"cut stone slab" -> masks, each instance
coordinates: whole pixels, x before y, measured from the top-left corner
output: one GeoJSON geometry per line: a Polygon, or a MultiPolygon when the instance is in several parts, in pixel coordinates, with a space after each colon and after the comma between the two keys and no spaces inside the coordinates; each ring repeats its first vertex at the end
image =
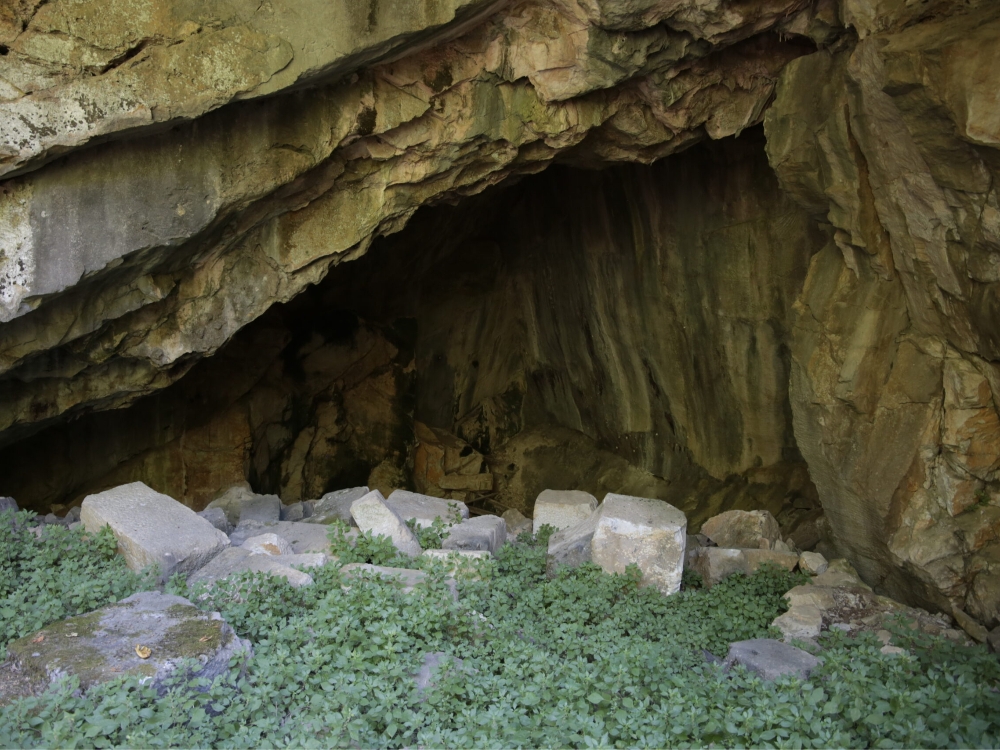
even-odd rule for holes
{"type": "MultiPolygon", "coordinates": [[[[291,545],[292,553],[297,554],[314,552],[329,553],[330,549],[330,541],[328,535],[328,528],[323,525],[311,524],[307,522],[277,522],[270,524],[253,524],[239,527],[232,533],[230,540],[234,546],[239,546],[248,539],[263,533],[273,533],[281,537],[291,545]]],[[[355,538],[358,534],[357,530],[346,532],[349,539],[355,538]]]]}
{"type": "Polygon", "coordinates": [[[281,513],[281,501],[276,495],[254,495],[243,503],[240,509],[239,524],[244,525],[250,523],[270,523],[279,521],[281,513]]]}
{"type": "Polygon", "coordinates": [[[88,532],[95,533],[106,525],[110,527],[118,542],[119,550],[132,570],[139,570],[153,564],[159,564],[161,575],[168,576],[176,572],[186,573],[200,568],[231,544],[227,536],[189,508],[169,497],[153,490],[139,481],[84,498],[81,510],[81,520],[88,532]]]}
{"type": "Polygon", "coordinates": [[[227,534],[231,533],[232,528],[223,509],[219,507],[208,508],[196,514],[209,522],[214,527],[223,533],[227,534]]]}
{"type": "Polygon", "coordinates": [[[731,510],[710,518],[701,526],[701,533],[705,535],[720,547],[729,548],[761,549],[761,540],[766,540],[768,549],[780,538],[780,528],[775,518],[767,511],[757,510],[753,511],[731,510]]]}
{"type": "Polygon", "coordinates": [[[604,500],[591,543],[591,560],[609,573],[624,573],[627,566],[635,564],[643,574],[639,585],[654,587],[666,595],[679,592],[685,557],[687,520],[684,513],[664,501],[609,493],[604,500]]]}
{"type": "Polygon", "coordinates": [[[239,546],[247,550],[252,554],[262,554],[276,556],[293,554],[291,545],[288,541],[274,533],[265,533],[249,538],[239,546]]]}
{"type": "Polygon", "coordinates": [[[828,568],[829,564],[825,557],[821,554],[812,552],[803,552],[799,558],[799,569],[812,576],[817,576],[825,572],[828,568]]]}
{"type": "Polygon", "coordinates": [[[591,544],[601,512],[597,510],[587,518],[571,527],[555,532],[549,539],[547,553],[547,575],[552,576],[560,565],[575,567],[591,561],[591,544]]]}
{"type": "Polygon", "coordinates": [[[822,612],[818,607],[807,604],[792,606],[789,610],[775,619],[771,624],[781,632],[785,641],[815,639],[821,634],[823,622],[822,612]]]}
{"type": "Polygon", "coordinates": [[[598,509],[598,503],[595,497],[588,493],[580,491],[545,490],[540,493],[536,499],[533,511],[533,533],[537,534],[543,525],[550,525],[558,531],[569,528],[589,518],[598,509]]]}
{"type": "Polygon", "coordinates": [[[415,535],[406,524],[401,516],[390,507],[377,489],[354,501],[351,507],[351,512],[360,529],[375,536],[385,536],[391,539],[395,547],[402,553],[411,557],[421,554],[422,549],[415,535]]]}
{"type": "Polygon", "coordinates": [[[449,523],[453,521],[456,509],[462,520],[469,520],[469,510],[465,503],[454,500],[447,500],[402,490],[396,490],[383,502],[405,521],[415,520],[417,526],[421,528],[429,528],[438,517],[449,523]]]}
{"type": "Polygon", "coordinates": [[[755,639],[731,643],[725,663],[726,668],[739,664],[766,680],[773,680],[785,675],[792,675],[804,680],[822,663],[818,658],[803,650],[782,642],[770,639],[755,639]]]}
{"type": "Polygon", "coordinates": [[[205,510],[220,508],[225,514],[230,526],[235,527],[240,523],[241,510],[244,504],[256,496],[248,485],[237,485],[228,489],[207,505],[205,510]]]}
{"type": "Polygon", "coordinates": [[[351,506],[353,502],[368,494],[370,490],[366,486],[338,490],[324,494],[320,499],[313,502],[312,512],[308,519],[308,523],[329,524],[336,520],[340,520],[352,526],[357,525],[351,513],[351,506]]]}
{"type": "Polygon", "coordinates": [[[519,535],[526,532],[533,533],[533,525],[532,520],[526,517],[519,511],[515,509],[508,509],[501,516],[504,520],[507,526],[507,537],[515,541],[519,535]]]}
{"type": "Polygon", "coordinates": [[[181,659],[192,659],[201,664],[190,676],[212,679],[229,671],[230,659],[240,655],[244,661],[251,655],[250,643],[241,640],[217,612],[209,613],[201,611],[185,598],[152,591],[137,593],[117,603],[90,613],[51,624],[37,633],[11,642],[7,645],[8,661],[29,677],[37,690],[65,675],[78,676],[82,689],[126,675],[137,675],[143,684],[152,684],[161,694],[166,690],[165,680],[178,670],[181,659]],[[149,658],[141,659],[136,652],[136,645],[150,649],[149,658]]]}
{"type": "Polygon", "coordinates": [[[216,557],[205,566],[188,577],[189,587],[201,582],[210,585],[216,582],[246,571],[267,573],[285,578],[294,587],[313,584],[313,578],[305,573],[294,569],[284,562],[286,558],[252,553],[240,547],[231,547],[216,557]]]}
{"type": "MultiPolygon", "coordinates": [[[[404,593],[411,593],[415,587],[425,582],[427,578],[427,573],[418,570],[380,566],[364,563],[352,563],[343,566],[340,571],[347,577],[354,577],[365,574],[376,574],[380,576],[394,579],[400,583],[404,593]]],[[[450,590],[453,599],[457,602],[457,585],[454,579],[447,577],[446,582],[450,590]]]]}
{"type": "Polygon", "coordinates": [[[507,531],[506,523],[501,517],[490,515],[486,515],[473,518],[451,527],[447,536],[442,543],[443,550],[464,550],[485,551],[495,554],[506,541],[507,531]]]}

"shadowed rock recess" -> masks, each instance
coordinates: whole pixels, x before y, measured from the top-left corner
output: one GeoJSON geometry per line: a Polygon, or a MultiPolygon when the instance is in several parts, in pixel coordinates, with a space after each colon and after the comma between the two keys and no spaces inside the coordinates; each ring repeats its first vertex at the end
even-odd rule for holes
{"type": "Polygon", "coordinates": [[[692,534],[707,517],[729,509],[769,510],[801,548],[822,544],[847,557],[874,590],[922,607],[967,613],[991,629],[1000,623],[1000,108],[1000,7],[992,0],[444,0],[372,1],[17,0],[0,6],[0,492],[37,511],[63,511],[91,492],[139,481],[198,510],[230,487],[244,483],[289,505],[362,484],[387,496],[396,488],[527,512],[546,488],[664,499],[687,513],[692,534]]]}

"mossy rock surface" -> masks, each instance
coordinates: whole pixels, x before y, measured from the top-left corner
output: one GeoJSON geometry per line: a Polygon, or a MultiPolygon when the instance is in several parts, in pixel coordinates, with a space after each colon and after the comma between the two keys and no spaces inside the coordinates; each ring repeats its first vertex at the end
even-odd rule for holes
{"type": "Polygon", "coordinates": [[[211,679],[228,670],[232,656],[248,657],[251,649],[218,614],[202,612],[184,598],[152,591],[138,593],[117,603],[93,612],[54,623],[36,633],[8,643],[8,664],[28,676],[35,691],[64,676],[78,676],[82,689],[124,675],[137,675],[159,687],[169,675],[183,666],[198,675],[211,679]]]}

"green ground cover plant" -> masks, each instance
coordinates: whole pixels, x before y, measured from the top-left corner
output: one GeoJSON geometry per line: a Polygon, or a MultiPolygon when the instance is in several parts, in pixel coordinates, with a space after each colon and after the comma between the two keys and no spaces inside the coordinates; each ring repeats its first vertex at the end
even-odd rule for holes
{"type": "MultiPolygon", "coordinates": [[[[751,577],[733,576],[708,591],[692,586],[670,598],[638,585],[637,570],[610,576],[591,564],[545,577],[545,539],[508,547],[460,581],[459,602],[451,600],[442,562],[406,560],[427,570],[430,583],[409,594],[375,576],[344,580],[337,566],[354,561],[396,562],[383,540],[368,538],[337,563],[310,570],[315,585],[294,589],[282,579],[248,573],[206,590],[187,592],[205,609],[217,609],[256,650],[245,672],[193,690],[183,684],[163,698],[132,680],[110,682],[78,696],[71,681],[5,708],[0,717],[0,746],[99,747],[701,747],[705,746],[858,747],[996,746],[1000,737],[1000,663],[982,648],[965,648],[899,628],[898,640],[912,655],[885,655],[875,636],[850,637],[836,632],[824,637],[823,666],[806,681],[787,678],[767,683],[737,667],[727,672],[705,660],[704,650],[723,656],[730,641],[768,635],[768,623],[784,608],[782,594],[799,580],[787,572],[767,568],[751,577]],[[429,652],[450,654],[436,680],[421,693],[411,678],[429,652]]],[[[170,587],[184,591],[183,581],[174,578],[170,587]]]]}

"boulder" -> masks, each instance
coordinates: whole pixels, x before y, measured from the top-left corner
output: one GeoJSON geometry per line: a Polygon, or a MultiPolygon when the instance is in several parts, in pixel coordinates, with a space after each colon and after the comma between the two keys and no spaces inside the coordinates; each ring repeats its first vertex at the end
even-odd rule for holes
{"type": "Polygon", "coordinates": [[[772,626],[778,629],[782,633],[784,641],[816,639],[822,631],[823,619],[821,610],[813,605],[803,604],[791,608],[772,622],[772,626]]]}
{"type": "Polygon", "coordinates": [[[854,587],[866,589],[871,591],[870,587],[864,583],[855,569],[847,560],[841,558],[830,561],[826,571],[816,576],[813,581],[815,585],[831,587],[854,587]]]}
{"type": "Polygon", "coordinates": [[[762,548],[761,542],[766,542],[766,549],[770,549],[774,542],[780,539],[780,528],[775,518],[767,511],[757,510],[753,511],[731,510],[710,518],[701,526],[701,533],[705,535],[720,547],[731,548],[762,548]]]}
{"type": "MultiPolygon", "coordinates": [[[[397,568],[361,563],[352,563],[343,566],[340,571],[348,578],[363,575],[375,575],[396,580],[401,586],[403,593],[411,593],[415,588],[426,581],[428,576],[424,571],[411,569],[397,568]]],[[[445,579],[453,599],[457,602],[457,585],[453,577],[445,579]]]]}
{"type": "Polygon", "coordinates": [[[245,484],[231,487],[209,503],[204,510],[219,508],[224,512],[229,523],[232,527],[236,527],[240,522],[240,517],[243,505],[257,495],[245,484]]]}
{"type": "Polygon", "coordinates": [[[717,547],[705,547],[693,550],[688,556],[687,565],[701,576],[704,586],[709,588],[715,585],[728,576],[737,573],[746,573],[746,560],[741,550],[717,547]]]}
{"type": "Polygon", "coordinates": [[[596,498],[591,494],[581,491],[543,490],[536,499],[533,511],[533,533],[537,534],[543,525],[550,525],[558,531],[575,525],[589,518],[592,513],[597,510],[598,504],[596,498]]]}
{"type": "Polygon", "coordinates": [[[261,572],[283,577],[294,587],[313,584],[312,576],[294,569],[284,562],[285,558],[262,554],[253,554],[248,550],[238,547],[231,547],[220,554],[199,570],[189,576],[187,581],[189,586],[204,583],[210,585],[234,575],[245,572],[261,572]]]}
{"type": "MultiPolygon", "coordinates": [[[[326,553],[330,552],[330,542],[327,527],[306,522],[277,522],[272,524],[259,525],[255,524],[238,528],[231,533],[230,540],[234,546],[239,546],[248,539],[263,533],[273,533],[279,536],[289,543],[294,554],[298,554],[315,552],[326,553]]],[[[357,536],[357,530],[347,531],[348,538],[353,538],[357,536]]]]}
{"type": "Polygon", "coordinates": [[[177,672],[183,659],[194,660],[185,666],[192,669],[191,676],[210,680],[227,672],[234,656],[246,660],[251,654],[250,644],[240,639],[218,613],[203,612],[182,597],[152,591],[137,593],[119,602],[90,613],[51,624],[37,633],[10,642],[7,647],[8,661],[22,673],[30,676],[36,690],[66,675],[78,677],[82,689],[123,676],[136,675],[143,684],[151,684],[162,694],[165,690],[165,680],[177,672]],[[140,658],[137,647],[149,649],[148,658],[140,658]]]}
{"type": "Polygon", "coordinates": [[[86,497],[82,503],[81,520],[88,532],[95,533],[105,526],[109,526],[118,541],[119,549],[130,569],[137,570],[156,564],[164,576],[177,572],[185,573],[197,570],[231,544],[227,536],[193,511],[172,498],[157,492],[139,481],[86,497]]]}
{"type": "Polygon", "coordinates": [[[508,509],[501,516],[504,520],[507,526],[507,535],[509,539],[516,540],[519,535],[523,533],[532,533],[533,529],[532,520],[526,517],[519,511],[515,509],[508,509]]]}
{"type": "Polygon", "coordinates": [[[206,520],[214,527],[223,533],[228,535],[233,530],[224,511],[221,507],[210,507],[196,514],[206,520]]]}
{"type": "Polygon", "coordinates": [[[292,567],[316,568],[325,565],[330,559],[326,554],[320,553],[303,553],[301,554],[294,554],[282,555],[277,561],[284,565],[292,567]]]}
{"type": "Polygon", "coordinates": [[[576,567],[591,560],[591,544],[599,518],[599,512],[595,511],[587,518],[568,528],[556,532],[549,538],[547,554],[547,574],[551,576],[555,573],[556,568],[561,565],[576,567]]]}
{"type": "Polygon", "coordinates": [[[352,503],[351,512],[360,529],[373,535],[389,537],[400,552],[411,557],[419,555],[422,551],[418,540],[399,514],[390,507],[378,490],[374,490],[352,503]]]}
{"type": "Polygon", "coordinates": [[[463,550],[486,551],[495,554],[506,541],[507,531],[506,522],[501,518],[490,514],[473,518],[451,527],[447,536],[442,544],[444,550],[463,550]]]}
{"type": "Polygon", "coordinates": [[[10,497],[0,497],[0,513],[7,511],[17,512],[19,509],[15,500],[10,497]]]}
{"type": "Polygon", "coordinates": [[[799,558],[798,554],[782,552],[775,550],[753,549],[745,549],[741,551],[746,562],[746,574],[751,575],[765,564],[771,564],[784,568],[789,571],[793,571],[798,566],[799,558]]]}
{"type": "Polygon", "coordinates": [[[301,501],[288,505],[281,504],[280,513],[280,520],[290,522],[302,521],[305,517],[304,505],[301,501]]]}
{"type": "Polygon", "coordinates": [[[734,665],[741,665],[766,680],[773,680],[786,675],[792,675],[804,680],[822,663],[818,658],[799,648],[771,639],[755,639],[731,643],[725,663],[727,669],[734,665]]]}
{"type": "Polygon", "coordinates": [[[465,503],[454,500],[446,500],[403,490],[396,490],[383,502],[405,521],[414,520],[419,528],[429,528],[438,517],[449,524],[459,517],[464,520],[469,518],[469,510],[465,503]]]}
{"type": "Polygon", "coordinates": [[[803,552],[799,558],[799,569],[812,576],[817,576],[825,572],[828,568],[829,564],[825,557],[819,553],[809,552],[803,552]]]}
{"type": "Polygon", "coordinates": [[[357,487],[338,490],[324,494],[320,499],[313,502],[311,515],[307,518],[309,523],[330,524],[336,520],[340,520],[350,525],[356,525],[351,512],[351,504],[370,492],[369,487],[357,487]]]}
{"type": "Polygon", "coordinates": [[[591,543],[591,560],[609,573],[623,573],[628,565],[636,565],[642,573],[641,585],[652,586],[667,595],[676,593],[680,587],[685,555],[687,519],[683,512],[664,501],[609,493],[604,500],[591,543]]]}
{"type": "Polygon", "coordinates": [[[240,508],[239,525],[272,523],[280,520],[281,510],[281,501],[276,495],[252,495],[243,502],[240,508]]]}
{"type": "Polygon", "coordinates": [[[970,636],[979,643],[986,643],[989,637],[989,632],[983,625],[960,609],[956,607],[952,611],[956,624],[970,636]]]}
{"type": "Polygon", "coordinates": [[[240,545],[241,548],[246,550],[253,554],[261,554],[274,556],[291,555],[293,551],[290,543],[283,538],[273,533],[263,533],[249,538],[240,545]]]}

